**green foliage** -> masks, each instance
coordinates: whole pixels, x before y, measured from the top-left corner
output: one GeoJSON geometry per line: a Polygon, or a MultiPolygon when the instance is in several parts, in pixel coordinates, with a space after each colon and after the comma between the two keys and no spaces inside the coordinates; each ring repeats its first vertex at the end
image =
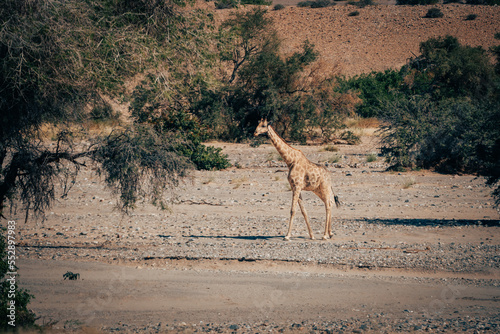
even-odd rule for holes
{"type": "Polygon", "coordinates": [[[349,1],[348,4],[361,8],[374,5],[374,4],[373,0],[360,0],[358,1],[349,1]]]}
{"type": "Polygon", "coordinates": [[[279,55],[280,41],[265,10],[257,8],[247,12],[236,13],[221,26],[220,36],[221,44],[221,58],[232,68],[231,75],[218,87],[206,87],[200,90],[199,98],[194,100],[191,106],[192,113],[199,119],[211,137],[227,140],[240,140],[250,137],[259,119],[266,117],[273,122],[278,132],[286,138],[303,142],[309,139],[319,137],[327,141],[338,135],[338,131],[344,126],[341,121],[345,116],[347,108],[339,101],[342,94],[333,90],[334,82],[331,78],[322,78],[318,76],[322,69],[313,68],[318,55],[311,43],[305,42],[301,50],[287,57],[279,55]]]}
{"type": "Polygon", "coordinates": [[[500,149],[500,124],[499,85],[500,79],[487,53],[481,48],[474,48],[460,45],[455,37],[448,37],[431,39],[421,44],[422,55],[412,60],[401,72],[405,74],[404,83],[397,98],[387,101],[379,111],[385,122],[383,151],[396,170],[407,167],[431,168],[448,173],[476,173],[486,177],[488,184],[497,187],[493,194],[500,205],[500,149]]]}
{"type": "Polygon", "coordinates": [[[25,289],[18,288],[17,280],[19,279],[19,275],[15,275],[16,280],[15,285],[11,285],[10,281],[6,280],[11,278],[11,275],[7,275],[9,271],[14,273],[18,269],[8,263],[12,260],[12,259],[8,252],[6,237],[7,231],[2,229],[0,237],[0,330],[7,331],[22,328],[26,328],[35,327],[36,315],[28,307],[29,302],[34,297],[25,289]],[[7,309],[11,306],[11,301],[14,301],[15,311],[15,328],[7,323],[12,320],[8,316],[11,312],[7,309]],[[11,287],[13,287],[13,293],[11,287]]]}
{"type": "Polygon", "coordinates": [[[488,55],[486,51],[480,47],[461,46],[455,37],[447,36],[445,37],[432,38],[420,45],[421,55],[410,62],[409,66],[402,70],[406,72],[405,82],[411,91],[418,94],[429,93],[435,98],[469,97],[479,99],[489,97],[495,89],[495,74],[488,55]]]}
{"type": "Polygon", "coordinates": [[[206,147],[201,143],[208,138],[207,133],[196,118],[193,117],[183,110],[178,108],[175,103],[172,105],[165,105],[165,100],[156,98],[161,92],[162,85],[158,86],[156,80],[151,76],[135,89],[131,106],[132,115],[136,124],[151,124],[158,134],[166,134],[175,139],[172,147],[175,152],[190,159],[195,164],[198,169],[223,169],[230,166],[226,156],[221,154],[221,150],[210,147],[206,147]]]}
{"type": "Polygon", "coordinates": [[[110,105],[108,104],[102,103],[104,104],[95,105],[90,112],[90,119],[96,122],[117,122],[119,118],[119,113],[114,111],[110,105]]]}
{"type": "MultiPolygon", "coordinates": [[[[490,50],[496,58],[496,62],[495,71],[497,75],[500,75],[500,45],[498,45],[490,48],[490,50]]],[[[500,39],[500,33],[495,33],[494,37],[496,38],[494,39],[500,39]]]]}
{"type": "Polygon", "coordinates": [[[260,0],[240,0],[243,5],[247,4],[252,5],[259,5],[268,6],[272,5],[272,1],[260,0]]]}
{"type": "Polygon", "coordinates": [[[397,0],[396,3],[398,5],[413,5],[411,6],[420,5],[427,5],[436,4],[440,1],[438,0],[397,0]]]}
{"type": "Polygon", "coordinates": [[[489,5],[491,6],[500,5],[500,0],[466,0],[466,4],[473,5],[489,5]]]}
{"type": "MultiPolygon", "coordinates": [[[[123,200],[122,206],[127,209],[143,196],[159,200],[160,187],[141,187],[143,178],[136,176],[145,170],[144,178],[151,170],[152,161],[157,161],[157,168],[172,168],[168,163],[160,163],[158,159],[171,158],[174,165],[180,160],[174,151],[157,150],[140,146],[149,144],[132,133],[138,128],[130,128],[119,137],[114,131],[113,139],[95,139],[93,145],[76,145],[76,141],[88,135],[82,125],[89,119],[101,122],[115,119],[117,115],[103,102],[102,95],[128,99],[123,81],[147,69],[169,72],[167,86],[183,97],[187,86],[203,85],[210,78],[201,66],[213,61],[209,52],[201,49],[206,31],[210,31],[208,17],[195,10],[185,14],[177,9],[186,2],[157,0],[41,1],[5,0],[0,8],[0,89],[2,93],[0,97],[0,209],[10,200],[17,199],[29,210],[41,212],[50,206],[54,198],[56,182],[62,184],[65,196],[83,164],[82,159],[86,157],[109,164],[104,169],[109,177],[108,184],[112,185],[123,200]],[[48,122],[56,125],[55,145],[48,145],[41,126],[48,122]],[[123,165],[113,168],[109,161],[116,152],[123,165]],[[128,151],[122,151],[114,144],[127,137],[130,143],[122,142],[128,151]],[[186,68],[201,68],[195,75],[186,75],[186,68]],[[134,173],[129,180],[120,173],[120,168],[134,173]],[[78,129],[79,134],[68,129],[78,129]]],[[[162,175],[183,175],[179,169],[157,171],[162,175]]]]}
{"type": "Polygon", "coordinates": [[[386,122],[383,153],[388,156],[394,167],[411,167],[434,168],[441,172],[450,173],[460,173],[464,172],[483,173],[493,161],[487,162],[489,154],[481,156],[486,151],[492,153],[498,139],[498,130],[490,131],[484,131],[488,129],[493,130],[489,123],[499,115],[498,111],[482,104],[463,100],[444,100],[438,103],[432,102],[429,96],[420,97],[416,96],[409,99],[401,99],[389,106],[391,111],[387,113],[385,118],[386,122]]]}
{"type": "Polygon", "coordinates": [[[439,8],[433,8],[429,9],[424,17],[425,18],[440,18],[444,16],[444,15],[439,8]]]}
{"type": "Polygon", "coordinates": [[[476,14],[470,14],[468,15],[467,16],[465,20],[469,21],[474,20],[479,16],[476,14]]]}
{"type": "Polygon", "coordinates": [[[281,4],[276,4],[273,8],[273,10],[281,10],[285,8],[285,6],[281,4]]]}
{"type": "Polygon", "coordinates": [[[215,4],[216,9],[224,9],[237,8],[239,3],[238,0],[218,0],[220,1],[216,1],[215,4]]]}
{"type": "Polygon", "coordinates": [[[366,161],[368,163],[374,162],[378,160],[377,154],[373,153],[372,153],[368,155],[367,154],[366,161]]]}
{"type": "Polygon", "coordinates": [[[351,12],[347,15],[351,17],[355,16],[359,16],[360,12],[359,14],[359,11],[355,11],[351,12]]]}
{"type": "Polygon", "coordinates": [[[119,196],[124,210],[133,209],[138,201],[148,201],[157,206],[167,208],[167,201],[164,195],[164,189],[170,189],[178,185],[179,179],[185,176],[190,164],[189,160],[179,155],[176,150],[178,140],[168,134],[162,135],[147,125],[141,125],[126,129],[125,131],[113,133],[105,139],[105,145],[100,146],[94,153],[94,159],[100,163],[99,173],[105,176],[106,183],[119,196]]]}
{"type": "Polygon", "coordinates": [[[321,8],[333,6],[336,4],[330,0],[308,0],[306,1],[302,1],[297,4],[298,7],[304,7],[317,8],[321,8]]]}
{"type": "Polygon", "coordinates": [[[387,70],[384,72],[373,72],[369,74],[364,74],[347,79],[348,78],[339,78],[337,91],[346,93],[347,92],[353,92],[358,95],[362,102],[356,108],[356,113],[363,117],[377,117],[381,109],[384,102],[394,100],[399,93],[397,92],[402,88],[403,82],[403,74],[400,72],[392,70],[387,70]]]}

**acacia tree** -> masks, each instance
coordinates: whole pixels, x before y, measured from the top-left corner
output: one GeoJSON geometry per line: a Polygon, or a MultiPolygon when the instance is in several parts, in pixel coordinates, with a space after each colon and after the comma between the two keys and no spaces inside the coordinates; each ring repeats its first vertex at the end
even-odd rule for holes
{"type": "Polygon", "coordinates": [[[494,192],[497,204],[500,204],[500,129],[499,86],[500,78],[490,57],[484,49],[460,45],[457,39],[451,36],[430,39],[421,44],[421,56],[414,59],[401,71],[406,75],[401,92],[393,100],[388,102],[381,114],[385,121],[383,144],[383,151],[395,168],[416,167],[431,168],[448,173],[474,173],[486,177],[488,184],[497,188],[494,192]]]}
{"type": "Polygon", "coordinates": [[[215,137],[230,140],[248,138],[253,132],[260,117],[267,117],[281,134],[289,139],[304,141],[317,135],[313,129],[320,128],[319,134],[325,140],[331,140],[346,114],[348,100],[342,98],[342,94],[333,91],[334,81],[332,77],[325,75],[325,64],[318,61],[318,54],[311,43],[305,41],[299,51],[285,57],[281,53],[281,42],[273,26],[273,22],[266,14],[266,10],[257,8],[244,12],[238,12],[221,25],[219,40],[220,57],[228,74],[217,88],[207,87],[201,91],[201,97],[193,102],[192,107],[193,112],[203,123],[210,126],[210,133],[215,137]]]}
{"type": "Polygon", "coordinates": [[[176,54],[170,47],[170,39],[179,38],[176,22],[182,22],[176,8],[181,2],[162,0],[103,1],[5,0],[0,8],[0,129],[0,205],[2,214],[9,201],[19,200],[27,211],[42,212],[51,205],[55,195],[55,185],[59,179],[63,185],[63,193],[67,194],[73,180],[81,168],[92,162],[97,162],[108,185],[118,193],[123,209],[133,208],[138,199],[148,199],[160,206],[164,205],[164,189],[175,185],[191,165],[187,159],[177,154],[173,140],[155,131],[147,124],[122,126],[107,136],[89,138],[84,125],[89,116],[89,109],[107,107],[103,95],[124,95],[123,80],[156,64],[158,54],[176,54]]]}

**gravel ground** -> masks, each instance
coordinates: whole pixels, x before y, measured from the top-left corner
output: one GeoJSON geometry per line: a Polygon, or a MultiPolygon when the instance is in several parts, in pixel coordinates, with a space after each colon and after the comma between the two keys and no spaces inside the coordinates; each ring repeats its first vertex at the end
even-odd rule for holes
{"type": "MultiPolygon", "coordinates": [[[[282,240],[288,224],[291,195],[286,179],[286,167],[278,158],[273,147],[267,144],[253,149],[249,145],[211,143],[222,148],[236,167],[221,171],[195,171],[190,179],[176,191],[171,211],[163,212],[146,205],[127,216],[115,210],[116,199],[89,170],[83,172],[68,197],[59,200],[43,220],[32,220],[18,228],[20,242],[18,248],[23,259],[55,265],[59,263],[74,263],[76,267],[86,264],[102,264],[135,269],[148,274],[163,270],[212,275],[265,275],[264,280],[271,280],[282,275],[311,275],[320,279],[327,276],[336,282],[341,275],[371,276],[358,287],[366,287],[380,279],[399,284],[416,281],[415,291],[438,285],[442,291],[449,285],[474,289],[487,289],[482,298],[475,294],[461,298],[468,304],[428,317],[400,306],[385,312],[373,306],[361,316],[353,311],[318,321],[306,305],[294,321],[276,317],[267,320],[258,318],[247,319],[243,316],[236,321],[215,315],[206,315],[211,321],[191,323],[187,321],[165,321],[139,323],[133,318],[116,314],[117,321],[91,324],[103,332],[258,332],[269,331],[292,332],[406,332],[410,331],[451,332],[496,332],[500,323],[497,305],[500,293],[500,249],[498,212],[492,207],[491,189],[484,186],[484,180],[468,175],[443,175],[427,171],[403,173],[385,172],[386,166],[382,159],[368,163],[365,157],[377,151],[377,137],[365,136],[360,146],[339,146],[339,152],[329,152],[318,146],[300,146],[309,159],[326,165],[331,173],[333,186],[344,205],[333,212],[334,237],[329,241],[309,240],[302,216],[297,215],[290,243],[282,240]]],[[[324,226],[324,205],[312,193],[303,193],[316,238],[321,237],[324,226]]],[[[55,317],[61,324],[65,318],[54,309],[45,309],[43,299],[35,305],[44,317],[55,317]]],[[[50,294],[52,290],[37,291],[39,274],[33,272],[34,278],[27,286],[41,295],[50,294]]],[[[66,321],[66,331],[79,330],[83,326],[72,326],[66,321]]],[[[22,211],[11,218],[23,221],[22,211]]],[[[284,315],[297,312],[289,309],[284,315]]],[[[61,284],[49,280],[47,284],[61,284]]]]}

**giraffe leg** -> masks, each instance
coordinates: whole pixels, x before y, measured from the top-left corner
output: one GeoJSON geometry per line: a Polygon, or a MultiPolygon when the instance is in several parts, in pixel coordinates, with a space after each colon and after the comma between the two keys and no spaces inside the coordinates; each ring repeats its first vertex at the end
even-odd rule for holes
{"type": "Polygon", "coordinates": [[[324,234],[322,238],[323,240],[327,240],[328,239],[333,235],[331,229],[331,212],[332,204],[330,198],[331,198],[328,193],[317,191],[319,192],[315,192],[318,197],[324,202],[326,211],[325,229],[324,234]]]}
{"type": "Polygon", "coordinates": [[[291,213],[289,223],[289,228],[287,233],[285,237],[284,238],[285,241],[289,241],[291,236],[291,232],[294,218],[296,211],[296,207],[299,200],[300,194],[300,190],[294,189],[293,194],[292,205],[291,209],[291,213]]]}
{"type": "Polygon", "coordinates": [[[315,239],[312,231],[307,213],[303,203],[302,197],[303,196],[299,195],[299,201],[298,199],[299,206],[304,217],[308,231],[311,240],[314,240],[315,239]]]}
{"type": "Polygon", "coordinates": [[[332,237],[333,236],[331,224],[331,207],[330,203],[326,202],[325,203],[326,211],[326,215],[325,230],[324,234],[322,238],[324,240],[326,240],[332,237]]]}

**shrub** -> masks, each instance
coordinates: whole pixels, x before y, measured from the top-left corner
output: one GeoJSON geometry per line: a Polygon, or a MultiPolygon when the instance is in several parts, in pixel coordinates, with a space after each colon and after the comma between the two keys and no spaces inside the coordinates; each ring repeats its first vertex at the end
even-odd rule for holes
{"type": "Polygon", "coordinates": [[[97,105],[93,107],[90,113],[90,117],[93,121],[98,122],[115,122],[119,119],[119,115],[120,116],[118,112],[113,111],[112,107],[108,104],[103,104],[101,105],[97,105]]]}
{"type": "Polygon", "coordinates": [[[240,3],[244,5],[246,4],[253,5],[257,5],[270,6],[272,3],[272,1],[260,0],[240,0],[240,3]]]}
{"type": "MultiPolygon", "coordinates": [[[[17,281],[14,286],[15,292],[11,293],[11,282],[6,280],[6,276],[9,271],[16,272],[17,268],[13,267],[9,267],[8,260],[7,244],[5,235],[6,231],[2,230],[0,236],[0,329],[6,332],[11,331],[14,329],[34,327],[37,318],[34,312],[28,309],[28,304],[33,297],[27,290],[18,288],[17,281]],[[9,325],[9,311],[7,307],[10,306],[11,299],[15,302],[15,327],[9,325]]],[[[19,275],[15,278],[18,279],[19,275]]]]}
{"type": "Polygon", "coordinates": [[[492,151],[496,140],[489,137],[498,135],[499,130],[493,130],[490,124],[492,119],[500,113],[494,109],[480,103],[463,100],[444,100],[438,103],[431,101],[429,97],[416,97],[401,99],[389,106],[391,111],[386,113],[385,118],[388,125],[384,129],[384,141],[383,154],[387,156],[394,167],[411,167],[434,168],[444,173],[481,172],[487,169],[489,159],[493,162],[493,159],[481,157],[481,152],[492,151]]]}
{"type": "Polygon", "coordinates": [[[462,46],[455,37],[447,36],[443,37],[432,38],[422,43],[420,47],[422,55],[410,61],[408,66],[401,70],[404,75],[405,87],[413,94],[421,94],[430,93],[434,99],[461,97],[470,97],[476,99],[489,99],[496,89],[494,68],[491,63],[488,53],[480,47],[462,46]]]}
{"type": "Polygon", "coordinates": [[[398,93],[403,83],[403,73],[391,70],[387,70],[384,72],[375,72],[368,74],[364,74],[347,79],[345,78],[338,78],[338,84],[337,91],[346,93],[351,91],[358,96],[361,101],[356,107],[356,113],[362,117],[376,117],[380,111],[383,101],[393,100],[398,93]]]}
{"type": "Polygon", "coordinates": [[[438,0],[397,0],[396,4],[399,5],[427,5],[436,4],[440,1],[438,0]]]}
{"type": "Polygon", "coordinates": [[[350,16],[359,16],[360,12],[359,14],[359,11],[355,11],[351,12],[347,15],[350,16]]]}
{"type": "Polygon", "coordinates": [[[440,18],[444,16],[444,15],[439,8],[433,8],[429,9],[424,17],[425,18],[440,18]]]}
{"type": "Polygon", "coordinates": [[[298,7],[303,7],[318,8],[322,8],[326,7],[333,6],[336,4],[330,0],[316,0],[312,1],[308,0],[309,1],[302,1],[297,4],[298,7]]]}
{"type": "Polygon", "coordinates": [[[273,8],[273,10],[281,10],[285,8],[285,6],[281,4],[276,4],[273,8]]]}
{"type": "Polygon", "coordinates": [[[469,14],[466,18],[465,20],[475,20],[477,18],[477,14],[469,14]]]}
{"type": "Polygon", "coordinates": [[[237,8],[238,6],[238,0],[218,0],[220,1],[216,1],[215,4],[216,9],[224,9],[237,8]]]}
{"type": "Polygon", "coordinates": [[[176,152],[187,158],[199,169],[223,169],[229,167],[229,163],[226,156],[222,155],[220,150],[204,146],[202,142],[208,138],[205,128],[201,126],[199,120],[183,110],[178,110],[164,105],[164,100],[156,101],[156,97],[159,93],[156,78],[149,76],[134,91],[130,109],[135,122],[140,125],[149,124],[157,131],[159,136],[167,134],[173,140],[171,150],[172,152],[176,152]]]}
{"type": "Polygon", "coordinates": [[[473,5],[492,5],[490,6],[500,5],[500,0],[466,0],[466,4],[473,5]]]}
{"type": "Polygon", "coordinates": [[[374,4],[373,0],[361,0],[357,1],[349,1],[348,4],[359,7],[360,8],[365,8],[363,7],[374,5],[374,4]]]}
{"type": "Polygon", "coordinates": [[[366,161],[368,163],[374,162],[378,160],[378,158],[377,154],[373,153],[372,153],[368,155],[367,154],[366,161]]]}

